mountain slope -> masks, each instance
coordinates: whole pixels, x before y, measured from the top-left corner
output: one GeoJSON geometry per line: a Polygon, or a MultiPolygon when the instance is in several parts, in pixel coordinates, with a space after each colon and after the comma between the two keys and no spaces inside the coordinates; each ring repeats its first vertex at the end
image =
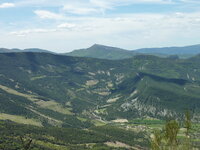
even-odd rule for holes
{"type": "Polygon", "coordinates": [[[176,55],[182,58],[187,58],[195,55],[200,54],[200,45],[196,45],[181,47],[173,47],[155,48],[145,48],[133,50],[132,51],[118,48],[95,44],[89,48],[85,49],[75,50],[69,53],[64,54],[70,56],[85,57],[98,58],[103,59],[107,59],[116,60],[130,58],[136,55],[146,54],[150,54],[155,56],[166,57],[172,55],[176,55]]]}
{"type": "Polygon", "coordinates": [[[96,58],[105,59],[109,59],[113,60],[120,59],[130,58],[135,55],[135,53],[130,51],[114,47],[112,47],[101,45],[96,44],[94,45],[89,48],[85,49],[75,50],[69,53],[67,53],[65,54],[69,56],[86,57],[96,58]]]}
{"type": "Polygon", "coordinates": [[[193,113],[195,119],[199,119],[200,107],[200,96],[199,92],[200,88],[200,57],[199,55],[189,59],[181,60],[183,59],[160,58],[155,56],[145,55],[137,55],[130,59],[118,60],[105,60],[89,58],[80,58],[67,56],[55,55],[47,53],[32,53],[4,53],[0,54],[0,114],[0,118],[6,118],[10,120],[14,117],[20,118],[23,122],[28,121],[39,126],[48,126],[71,127],[84,128],[92,126],[94,120],[105,122],[121,118],[130,120],[139,117],[165,118],[174,116],[181,117],[186,109],[190,109],[193,113]]]}
{"type": "Polygon", "coordinates": [[[30,52],[43,53],[54,53],[52,52],[47,50],[35,48],[28,48],[30,49],[25,49],[21,51],[24,52],[30,52]]]}
{"type": "MultiPolygon", "coordinates": [[[[195,55],[200,54],[200,45],[196,45],[181,47],[174,47],[154,48],[145,48],[133,50],[132,51],[119,48],[115,47],[106,46],[97,44],[94,44],[94,45],[90,47],[85,49],[75,50],[71,52],[67,53],[61,53],[60,55],[74,56],[77,57],[86,57],[103,59],[114,60],[118,60],[130,58],[136,55],[142,55],[142,54],[146,55],[148,54],[161,57],[167,57],[172,55],[176,55],[181,58],[186,58],[191,57],[195,55]]],[[[12,49],[0,48],[0,53],[4,53],[21,52],[32,52],[45,53],[49,53],[56,54],[56,53],[46,50],[35,48],[26,49],[22,50],[18,49],[12,49]]],[[[173,56],[174,58],[176,57],[174,56],[173,56]]]]}
{"type": "Polygon", "coordinates": [[[45,53],[53,53],[53,52],[46,50],[36,48],[24,49],[25,50],[17,49],[12,49],[0,48],[0,53],[7,53],[20,52],[32,52],[45,53]]]}
{"type": "Polygon", "coordinates": [[[149,145],[148,139],[145,136],[144,132],[127,131],[113,126],[95,127],[86,130],[73,128],[62,128],[52,127],[48,128],[32,126],[28,125],[22,125],[18,124],[8,121],[0,121],[0,135],[1,133],[0,139],[1,143],[0,145],[0,149],[13,150],[19,149],[23,149],[22,146],[23,145],[21,139],[27,142],[28,141],[32,140],[30,149],[39,150],[84,150],[103,150],[101,149],[108,150],[127,150],[126,146],[133,147],[134,149],[138,148],[142,150],[146,150],[149,145]],[[121,143],[125,147],[118,148],[106,145],[106,143],[116,141],[121,143]]]}
{"type": "Polygon", "coordinates": [[[4,48],[0,48],[0,53],[7,53],[16,52],[20,52],[20,50],[18,49],[10,49],[4,48]]]}
{"type": "Polygon", "coordinates": [[[136,52],[146,54],[156,54],[171,55],[187,56],[188,55],[190,56],[200,54],[200,44],[196,45],[181,47],[171,47],[155,48],[146,48],[135,50],[136,52]]]}

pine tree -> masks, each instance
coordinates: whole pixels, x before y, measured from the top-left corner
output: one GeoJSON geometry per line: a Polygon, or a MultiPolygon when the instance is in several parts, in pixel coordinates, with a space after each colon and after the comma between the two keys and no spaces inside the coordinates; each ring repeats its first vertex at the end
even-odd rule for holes
{"type": "Polygon", "coordinates": [[[191,148],[191,144],[190,129],[192,128],[191,117],[190,113],[191,112],[187,111],[185,113],[185,120],[184,125],[186,129],[185,136],[186,136],[184,144],[184,149],[186,150],[190,150],[191,148]]]}
{"type": "Polygon", "coordinates": [[[189,111],[186,111],[185,114],[185,122],[186,134],[187,138],[189,136],[189,132],[192,126],[191,123],[191,116],[189,111]]]}
{"type": "Polygon", "coordinates": [[[163,136],[160,130],[155,130],[153,134],[152,133],[151,146],[152,150],[160,150],[162,146],[162,140],[163,136]]]}
{"type": "Polygon", "coordinates": [[[167,121],[166,125],[165,126],[165,137],[169,146],[173,149],[177,149],[176,148],[178,144],[177,136],[180,128],[179,125],[179,123],[175,120],[170,120],[172,121],[167,121]]]}
{"type": "Polygon", "coordinates": [[[29,150],[31,146],[32,142],[32,139],[25,139],[24,137],[20,136],[21,143],[23,148],[23,150],[29,150]]]}

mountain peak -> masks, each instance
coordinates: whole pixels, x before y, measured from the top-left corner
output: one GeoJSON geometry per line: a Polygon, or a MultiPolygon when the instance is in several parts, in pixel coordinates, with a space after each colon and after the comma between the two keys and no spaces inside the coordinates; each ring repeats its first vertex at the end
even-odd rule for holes
{"type": "Polygon", "coordinates": [[[99,44],[95,44],[90,47],[88,48],[104,48],[109,47],[111,46],[107,46],[99,44]]]}
{"type": "Polygon", "coordinates": [[[96,50],[103,50],[116,51],[129,51],[121,48],[110,46],[98,44],[95,44],[93,45],[87,49],[96,50]]]}
{"type": "Polygon", "coordinates": [[[105,59],[112,59],[110,60],[123,59],[132,57],[136,54],[135,53],[127,50],[115,47],[108,46],[97,44],[95,44],[90,47],[85,49],[76,50],[67,54],[67,55],[71,56],[86,57],[96,58],[105,59]]]}
{"type": "Polygon", "coordinates": [[[94,44],[90,47],[97,46],[103,46],[105,45],[97,44],[96,43],[94,44]]]}

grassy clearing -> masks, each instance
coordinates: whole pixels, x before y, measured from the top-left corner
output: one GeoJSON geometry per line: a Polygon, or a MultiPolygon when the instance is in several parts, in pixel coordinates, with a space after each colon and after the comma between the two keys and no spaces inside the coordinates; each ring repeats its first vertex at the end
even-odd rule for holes
{"type": "Polygon", "coordinates": [[[8,114],[0,113],[0,120],[10,120],[17,123],[26,124],[37,126],[40,126],[41,128],[42,125],[40,121],[33,119],[29,119],[22,116],[12,115],[8,114]]]}
{"type": "Polygon", "coordinates": [[[151,118],[153,119],[138,119],[130,120],[129,122],[133,124],[147,125],[150,126],[155,127],[159,127],[165,124],[165,121],[156,119],[151,118]]]}
{"type": "Polygon", "coordinates": [[[112,147],[119,148],[122,147],[120,148],[125,148],[129,149],[132,147],[128,145],[127,144],[116,141],[117,142],[107,142],[105,143],[106,145],[112,147]]]}
{"type": "Polygon", "coordinates": [[[54,144],[48,142],[38,141],[40,140],[35,140],[34,143],[45,147],[48,148],[56,150],[68,150],[70,149],[65,146],[54,144]]]}
{"type": "Polygon", "coordinates": [[[49,123],[54,125],[55,126],[61,126],[62,122],[62,121],[52,118],[41,113],[31,108],[27,108],[29,109],[33,112],[39,115],[44,118],[46,118],[49,122],[49,123]]]}
{"type": "Polygon", "coordinates": [[[70,109],[71,108],[65,108],[63,107],[58,103],[52,100],[50,101],[45,101],[39,100],[41,101],[36,102],[36,104],[43,108],[44,108],[58,112],[63,114],[72,115],[72,113],[70,109]]]}
{"type": "Polygon", "coordinates": [[[106,123],[102,121],[98,120],[92,120],[91,122],[96,126],[102,126],[106,125],[106,123]]]}
{"type": "Polygon", "coordinates": [[[39,76],[33,77],[30,79],[31,81],[38,80],[44,78],[46,78],[46,75],[42,75],[44,76],[39,76]]]}
{"type": "Polygon", "coordinates": [[[117,101],[120,97],[115,97],[117,98],[112,98],[107,100],[107,103],[113,103],[117,101]]]}
{"type": "Polygon", "coordinates": [[[106,96],[110,95],[110,92],[94,92],[96,91],[92,92],[98,94],[102,96],[106,96]]]}
{"type": "Polygon", "coordinates": [[[107,109],[106,108],[102,108],[102,109],[95,110],[95,113],[100,114],[106,114],[107,109]]]}
{"type": "Polygon", "coordinates": [[[99,81],[97,80],[90,80],[86,82],[86,85],[89,86],[93,86],[99,83],[99,81]]]}
{"type": "Polygon", "coordinates": [[[115,119],[117,120],[112,120],[112,122],[119,123],[128,123],[128,120],[126,119],[115,119]]]}
{"type": "Polygon", "coordinates": [[[81,117],[77,117],[78,120],[79,118],[79,120],[84,122],[88,120],[86,119],[81,117]]]}
{"type": "Polygon", "coordinates": [[[52,100],[48,101],[45,101],[38,99],[36,95],[32,95],[21,93],[15,90],[2,85],[0,85],[0,89],[1,89],[10,94],[16,95],[19,96],[26,98],[31,101],[32,101],[38,105],[40,107],[55,111],[60,113],[70,115],[72,114],[69,108],[65,108],[63,107],[58,103],[52,100]]]}
{"type": "Polygon", "coordinates": [[[1,89],[10,94],[11,94],[23,97],[28,99],[34,102],[38,101],[40,99],[35,98],[37,97],[33,95],[29,95],[27,94],[21,93],[15,90],[2,85],[0,85],[0,89],[1,89]]]}
{"type": "Polygon", "coordinates": [[[148,127],[152,129],[162,129],[163,128],[163,124],[148,124],[150,125],[145,125],[148,127]]]}

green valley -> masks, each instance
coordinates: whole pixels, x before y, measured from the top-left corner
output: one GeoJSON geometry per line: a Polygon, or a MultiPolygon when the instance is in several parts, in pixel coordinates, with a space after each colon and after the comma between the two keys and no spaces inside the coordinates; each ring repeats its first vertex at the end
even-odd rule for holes
{"type": "Polygon", "coordinates": [[[20,148],[20,136],[31,138],[35,142],[31,145],[36,149],[148,149],[150,146],[149,138],[154,129],[162,128],[166,120],[171,119],[184,120],[184,114],[185,110],[191,110],[193,123],[198,125],[199,121],[200,107],[200,56],[198,55],[187,59],[161,58],[156,56],[146,55],[137,55],[131,58],[120,60],[107,60],[91,58],[86,58],[58,55],[47,53],[37,53],[28,52],[24,53],[0,53],[0,120],[1,144],[7,149],[20,148]],[[80,139],[76,136],[80,134],[80,139]]]}

